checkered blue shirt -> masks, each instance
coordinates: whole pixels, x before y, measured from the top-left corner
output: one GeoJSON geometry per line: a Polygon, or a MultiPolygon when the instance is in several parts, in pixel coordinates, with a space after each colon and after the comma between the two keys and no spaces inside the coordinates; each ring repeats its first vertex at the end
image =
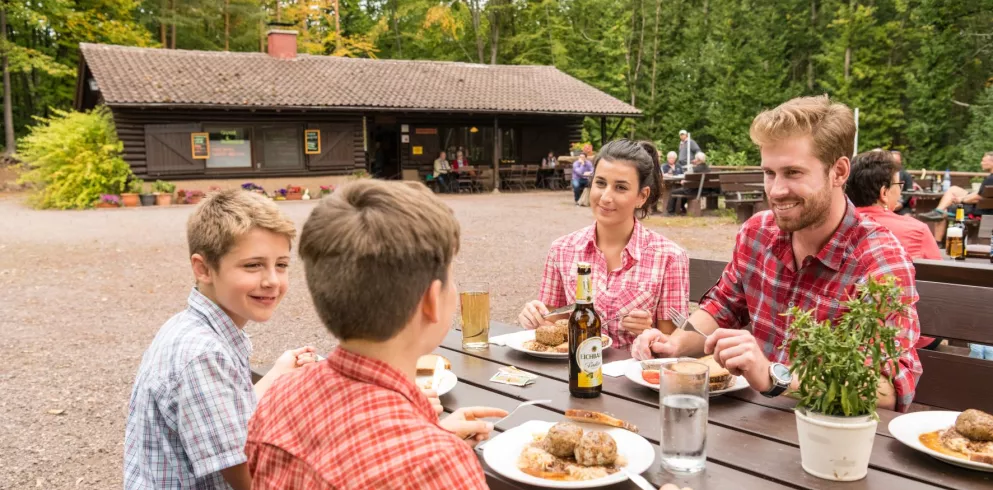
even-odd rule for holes
{"type": "Polygon", "coordinates": [[[124,489],[207,489],[230,488],[219,472],[224,469],[246,462],[244,451],[248,422],[256,407],[257,402],[252,384],[249,360],[252,348],[250,340],[217,305],[193,288],[188,299],[188,308],[167,321],[143,356],[131,396],[125,438],[124,463],[124,489]]]}

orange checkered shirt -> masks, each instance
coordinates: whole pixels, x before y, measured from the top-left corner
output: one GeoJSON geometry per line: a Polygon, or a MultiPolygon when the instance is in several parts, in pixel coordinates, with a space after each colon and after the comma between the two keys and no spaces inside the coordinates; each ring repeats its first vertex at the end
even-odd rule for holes
{"type": "Polygon", "coordinates": [[[414,488],[427,490],[468,489],[486,489],[485,476],[473,450],[455,435],[440,427],[430,403],[417,387],[398,370],[382,362],[335,347],[326,361],[281,377],[264,396],[250,422],[246,451],[255,489],[313,488],[368,489],[414,488]]]}

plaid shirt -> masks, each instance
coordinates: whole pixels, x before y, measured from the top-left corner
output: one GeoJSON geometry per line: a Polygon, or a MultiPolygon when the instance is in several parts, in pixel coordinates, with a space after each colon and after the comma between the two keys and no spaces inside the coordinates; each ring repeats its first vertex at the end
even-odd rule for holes
{"type": "Polygon", "coordinates": [[[219,307],[194,288],[188,297],[188,308],[167,321],[143,356],[131,396],[125,437],[124,460],[124,487],[128,489],[206,489],[229,488],[219,471],[246,462],[244,448],[248,423],[256,404],[249,363],[252,347],[249,339],[219,307]]]}
{"type": "Polygon", "coordinates": [[[849,200],[842,222],[828,242],[816,256],[805,259],[798,271],[795,265],[791,234],[778,229],[772,211],[762,212],[749,219],[738,233],[732,259],[726,267],[719,281],[701,300],[700,307],[712,315],[722,328],[743,328],[751,323],[751,331],[770,361],[788,364],[788,350],[780,348],[786,339],[789,318],[779,315],[794,306],[807,310],[813,310],[817,321],[839,318],[845,311],[842,302],[853,294],[858,283],[870,276],[894,275],[903,287],[902,301],[910,306],[908,315],[895,321],[901,331],[899,342],[906,352],[899,358],[897,373],[892,373],[888,366],[884,369],[886,376],[891,376],[896,391],[897,411],[907,411],[912,401],[922,368],[913,346],[921,333],[915,304],[918,300],[914,276],[914,268],[910,258],[891,233],[877,223],[867,220],[863,221],[849,200]]]}
{"type": "Polygon", "coordinates": [[[637,337],[622,328],[620,317],[637,308],[654,314],[655,320],[670,320],[668,309],[673,308],[683,315],[687,315],[689,290],[689,259],[685,251],[662,235],[646,228],[636,219],[633,232],[621,255],[621,268],[608,272],[606,258],[596,245],[595,224],[560,238],[551,245],[544,268],[538,299],[551,310],[575,302],[578,262],[591,262],[595,307],[601,318],[602,328],[613,340],[615,348],[626,348],[637,337]]]}
{"type": "Polygon", "coordinates": [[[253,488],[264,489],[296,488],[379,489],[401,488],[435,490],[488,488],[482,469],[470,446],[438,425],[438,419],[429,402],[419,389],[398,370],[382,362],[355,354],[338,347],[321,363],[281,377],[266,394],[250,424],[246,452],[253,477],[253,488]]]}

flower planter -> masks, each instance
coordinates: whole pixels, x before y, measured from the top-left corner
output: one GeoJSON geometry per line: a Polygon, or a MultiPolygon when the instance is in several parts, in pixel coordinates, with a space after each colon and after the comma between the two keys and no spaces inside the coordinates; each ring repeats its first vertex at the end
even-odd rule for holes
{"type": "Polygon", "coordinates": [[[161,206],[168,206],[172,204],[172,194],[156,194],[156,205],[161,206]]]}
{"type": "Polygon", "coordinates": [[[806,472],[820,478],[836,481],[853,481],[866,477],[871,452],[878,422],[869,416],[853,417],[845,417],[829,416],[795,409],[802,467],[806,472]]]}
{"type": "Polygon", "coordinates": [[[124,207],[137,207],[140,205],[139,194],[135,193],[122,193],[121,196],[122,203],[124,207]]]}
{"type": "Polygon", "coordinates": [[[287,192],[286,197],[285,195],[286,200],[302,200],[303,193],[301,192],[287,192]]]}
{"type": "Polygon", "coordinates": [[[98,208],[118,208],[119,206],[115,204],[104,202],[98,202],[95,207],[98,208]]]}
{"type": "Polygon", "coordinates": [[[140,194],[140,201],[142,206],[154,206],[156,203],[156,196],[153,194],[140,194]]]}
{"type": "Polygon", "coordinates": [[[202,200],[203,196],[198,195],[196,196],[192,196],[187,198],[186,200],[187,204],[188,204],[196,205],[202,200]]]}

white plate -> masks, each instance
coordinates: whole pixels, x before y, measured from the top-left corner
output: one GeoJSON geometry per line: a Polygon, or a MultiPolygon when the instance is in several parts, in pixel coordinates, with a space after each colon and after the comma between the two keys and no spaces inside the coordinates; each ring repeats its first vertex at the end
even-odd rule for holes
{"type": "MultiPolygon", "coordinates": [[[[456,385],[458,381],[457,376],[452,372],[446,369],[443,373],[439,382],[440,387],[432,387],[438,394],[440,396],[444,395],[451,391],[456,385]]],[[[422,387],[432,380],[432,376],[416,376],[416,383],[418,387],[422,387]]]]}
{"type": "MultiPolygon", "coordinates": [[[[638,384],[659,392],[659,385],[647,382],[642,376],[642,369],[641,362],[633,362],[626,367],[625,376],[630,380],[638,384]]],[[[722,390],[711,391],[709,396],[718,396],[723,394],[748,388],[750,384],[741,376],[737,376],[733,385],[722,390]]],[[[674,359],[659,359],[658,361],[674,361],[674,359]]]]}
{"type": "Polygon", "coordinates": [[[971,461],[944,454],[926,447],[918,440],[921,434],[949,428],[955,424],[956,419],[961,412],[943,411],[921,411],[902,415],[891,420],[888,426],[889,431],[894,437],[905,445],[948,463],[965,468],[988,472],[993,472],[993,465],[971,461]]]}
{"type": "MultiPolygon", "coordinates": [[[[547,480],[526,474],[516,466],[522,450],[533,441],[533,435],[546,433],[556,422],[530,421],[495,436],[483,446],[483,458],[492,470],[505,477],[524,483],[547,488],[595,488],[623,482],[628,478],[620,471],[609,476],[593,480],[581,481],[561,481],[547,480]]],[[[572,422],[585,430],[602,431],[612,436],[617,444],[619,454],[627,460],[626,468],[639,475],[649,469],[654,461],[655,453],[651,444],[644,438],[628,430],[598,425],[572,422]]]]}
{"type": "MultiPolygon", "coordinates": [[[[555,359],[568,359],[568,353],[548,352],[538,352],[527,349],[523,346],[526,342],[535,340],[535,330],[523,330],[512,334],[506,340],[506,346],[514,350],[540,358],[555,359]]],[[[603,337],[607,340],[602,348],[606,349],[612,345],[612,339],[604,335],[603,337]]]]}

